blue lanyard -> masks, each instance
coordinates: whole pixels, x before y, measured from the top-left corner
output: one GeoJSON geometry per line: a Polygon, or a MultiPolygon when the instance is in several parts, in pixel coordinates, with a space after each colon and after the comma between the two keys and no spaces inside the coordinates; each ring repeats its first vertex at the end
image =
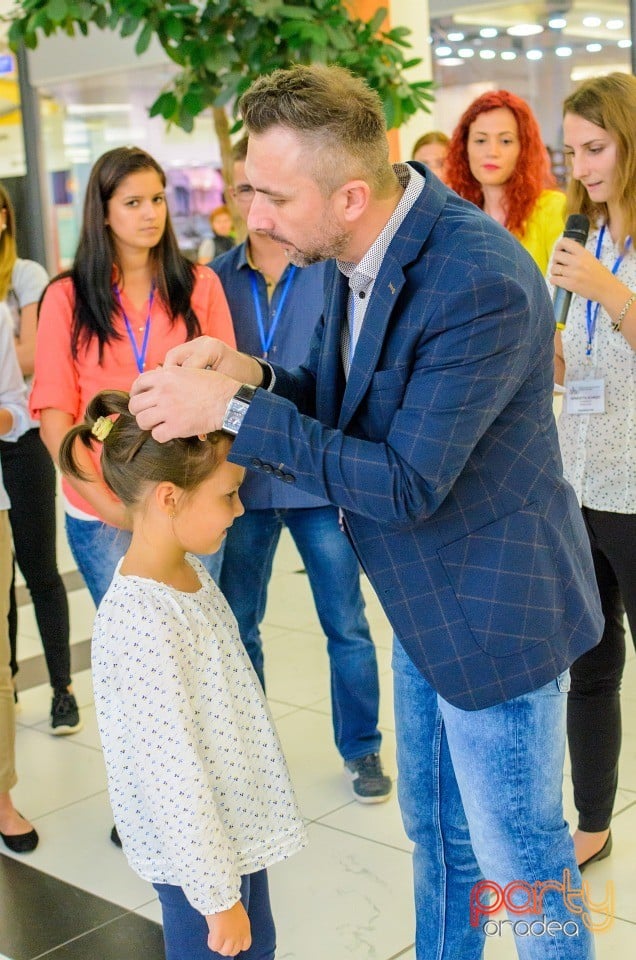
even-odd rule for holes
{"type": "Polygon", "coordinates": [[[256,273],[250,267],[250,277],[252,296],[258,327],[263,359],[267,359],[293,278],[297,269],[295,265],[291,265],[280,297],[275,311],[272,315],[268,332],[265,331],[264,321],[259,294],[256,273]]]}
{"type": "Polygon", "coordinates": [[[143,336],[141,350],[138,349],[136,340],[129,320],[124,310],[118,285],[114,284],[113,288],[119,304],[133,352],[137,368],[139,373],[143,372],[145,368],[146,358],[148,348],[151,322],[151,312],[154,298],[155,286],[153,281],[150,291],[148,302],[148,311],[145,323],[143,336]]]}
{"type": "MultiPolygon", "coordinates": [[[[594,304],[594,310],[592,301],[587,300],[586,311],[587,344],[586,349],[586,357],[590,358],[592,350],[592,346],[596,331],[597,322],[600,306],[598,302],[594,304]]],[[[623,252],[617,257],[611,270],[612,275],[616,275],[625,255],[629,251],[632,242],[631,237],[627,237],[623,252]]],[[[605,223],[600,230],[595,253],[596,260],[600,260],[604,237],[606,229],[605,223]]]]}

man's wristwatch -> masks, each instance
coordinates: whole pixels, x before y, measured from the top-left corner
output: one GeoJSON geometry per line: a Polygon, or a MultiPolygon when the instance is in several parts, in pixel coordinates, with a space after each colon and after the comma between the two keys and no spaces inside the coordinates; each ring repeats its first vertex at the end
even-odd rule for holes
{"type": "Polygon", "coordinates": [[[252,400],[257,388],[248,384],[243,384],[228,404],[223,420],[222,426],[222,430],[236,437],[238,432],[252,400]]]}

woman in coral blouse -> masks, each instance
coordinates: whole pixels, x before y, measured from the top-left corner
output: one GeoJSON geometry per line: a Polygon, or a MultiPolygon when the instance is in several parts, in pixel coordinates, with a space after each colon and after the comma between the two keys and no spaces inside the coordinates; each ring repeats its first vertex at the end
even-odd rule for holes
{"type": "MultiPolygon", "coordinates": [[[[205,333],[235,345],[230,313],[220,282],[211,269],[189,263],[179,251],[166,204],[166,176],[157,162],[140,148],[116,148],[101,156],[92,170],[85,198],[81,233],[73,267],[50,283],[41,302],[36,347],[34,380],[30,401],[31,414],[40,420],[41,436],[56,463],[63,437],[73,425],[83,420],[86,405],[98,391],[107,388],[128,390],[140,371],[158,366],[170,347],[205,333]]],[[[85,480],[63,479],[66,531],[71,551],[96,605],[107,590],[117,562],[128,546],[130,523],[126,510],[103,482],[99,465],[99,451],[81,450],[85,480]]],[[[205,564],[214,577],[219,564],[213,556],[205,564]]]]}
{"type": "Polygon", "coordinates": [[[516,95],[504,90],[486,92],[470,104],[460,119],[451,139],[445,165],[445,182],[461,196],[477,205],[515,235],[545,275],[554,244],[563,231],[565,211],[565,195],[551,188],[556,184],[550,169],[548,153],[542,141],[538,124],[528,104],[516,95]]]}

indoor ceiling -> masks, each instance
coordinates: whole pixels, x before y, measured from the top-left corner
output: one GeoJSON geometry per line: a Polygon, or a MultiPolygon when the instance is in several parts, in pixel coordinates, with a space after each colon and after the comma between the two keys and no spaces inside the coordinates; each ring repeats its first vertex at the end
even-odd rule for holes
{"type": "Polygon", "coordinates": [[[466,2],[454,3],[450,0],[430,0],[432,57],[435,80],[444,86],[493,80],[498,83],[528,71],[532,62],[547,65],[550,60],[559,59],[570,64],[572,72],[596,69],[600,72],[621,66],[628,70],[631,63],[629,9],[628,0],[553,0],[526,3],[466,2]]]}

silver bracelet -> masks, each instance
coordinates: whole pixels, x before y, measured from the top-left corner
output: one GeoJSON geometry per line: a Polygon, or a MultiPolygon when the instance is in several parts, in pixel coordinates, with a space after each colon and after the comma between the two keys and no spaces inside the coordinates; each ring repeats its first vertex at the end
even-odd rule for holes
{"type": "Polygon", "coordinates": [[[636,300],[636,293],[632,293],[625,303],[618,316],[615,322],[612,323],[612,330],[615,332],[620,332],[621,330],[622,323],[629,310],[636,300]]]}

